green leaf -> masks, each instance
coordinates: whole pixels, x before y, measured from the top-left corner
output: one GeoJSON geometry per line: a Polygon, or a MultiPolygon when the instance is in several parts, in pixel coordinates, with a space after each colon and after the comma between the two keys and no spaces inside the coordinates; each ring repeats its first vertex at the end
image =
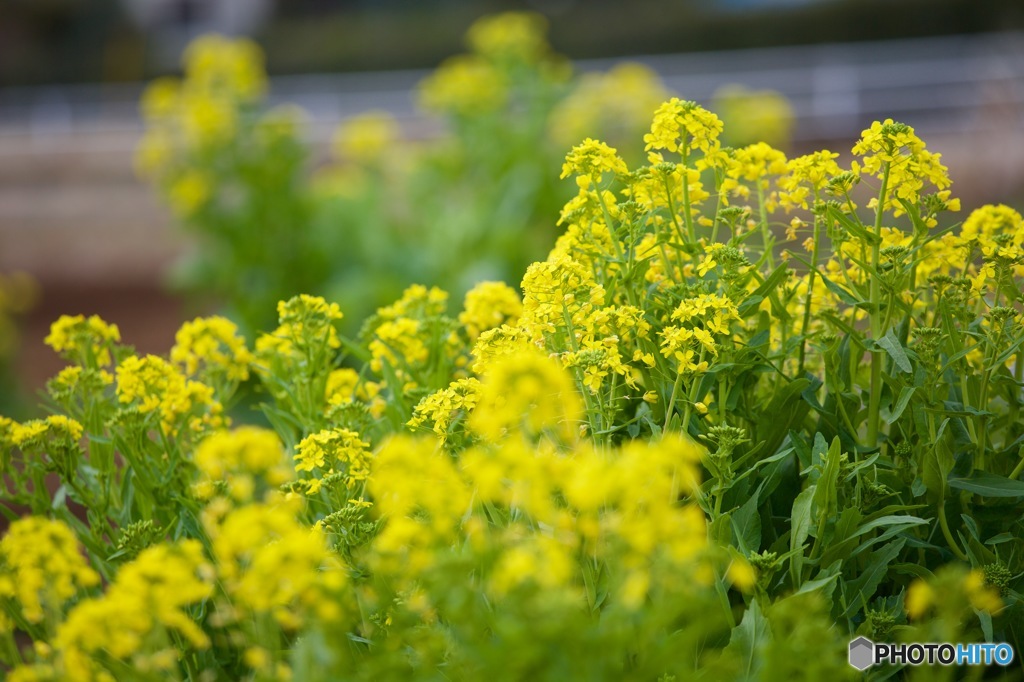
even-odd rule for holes
{"type": "Polygon", "coordinates": [[[899,418],[905,410],[917,387],[905,386],[902,389],[892,412],[886,419],[887,423],[891,424],[899,418]]]}
{"type": "Polygon", "coordinates": [[[929,523],[929,521],[920,517],[905,515],[889,515],[874,519],[860,526],[855,534],[858,536],[876,528],[897,525],[923,525],[929,523]]]}
{"type": "Polygon", "coordinates": [[[811,510],[814,497],[816,493],[816,486],[812,485],[798,495],[794,501],[792,509],[791,522],[790,548],[794,553],[791,559],[791,575],[794,587],[799,587],[801,583],[804,558],[803,546],[808,538],[811,521],[811,510]]]}
{"type": "Polygon", "coordinates": [[[875,592],[888,571],[889,565],[901,552],[906,542],[906,538],[900,538],[875,551],[870,558],[870,562],[857,578],[847,583],[848,594],[847,609],[842,613],[842,618],[849,618],[856,614],[861,607],[869,603],[875,592]]]}
{"type": "Polygon", "coordinates": [[[983,497],[1006,498],[1024,498],[1024,482],[981,471],[976,471],[968,478],[949,478],[948,483],[950,487],[973,493],[983,497]]]}
{"type": "Polygon", "coordinates": [[[833,584],[840,576],[839,568],[842,567],[840,563],[836,561],[829,569],[819,572],[819,576],[824,575],[804,583],[794,594],[802,594],[829,588],[824,596],[829,597],[834,590],[833,584]]]}
{"type": "Polygon", "coordinates": [[[881,241],[878,236],[868,230],[857,221],[855,221],[848,215],[841,210],[834,206],[828,206],[828,216],[838,222],[852,234],[861,240],[873,245],[881,241]]]}
{"type": "Polygon", "coordinates": [[[733,532],[737,548],[746,555],[759,551],[761,539],[761,519],[758,505],[760,492],[759,488],[732,516],[733,532]]]}
{"type": "Polygon", "coordinates": [[[758,305],[780,284],[787,279],[789,272],[788,266],[782,262],[750,295],[749,294],[739,306],[739,311],[741,316],[745,316],[758,305]]]}
{"type": "Polygon", "coordinates": [[[763,658],[760,654],[761,650],[772,638],[769,622],[761,611],[757,600],[753,600],[747,609],[740,623],[732,631],[729,642],[723,651],[723,655],[731,661],[739,662],[740,673],[736,680],[755,680],[759,678],[760,669],[763,664],[763,658]]]}
{"type": "Polygon", "coordinates": [[[907,373],[912,373],[912,367],[909,359],[903,347],[895,335],[894,330],[890,329],[883,337],[877,340],[877,344],[887,352],[899,369],[907,373]]]}
{"type": "Polygon", "coordinates": [[[837,483],[840,470],[841,444],[838,436],[835,436],[825,455],[822,473],[817,483],[813,502],[818,509],[818,514],[830,517],[835,510],[838,498],[837,483]]]}

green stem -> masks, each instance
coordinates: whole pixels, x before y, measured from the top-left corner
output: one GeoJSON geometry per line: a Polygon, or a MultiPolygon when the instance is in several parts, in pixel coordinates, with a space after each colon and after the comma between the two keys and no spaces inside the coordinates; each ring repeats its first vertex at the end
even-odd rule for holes
{"type": "Polygon", "coordinates": [[[690,195],[689,192],[687,159],[688,155],[685,138],[682,148],[683,171],[682,176],[682,186],[684,207],[684,213],[683,217],[687,230],[687,234],[691,244],[696,244],[696,234],[692,219],[690,195]]]}
{"type": "Polygon", "coordinates": [[[1017,433],[1015,427],[1018,423],[1021,398],[1020,385],[1024,376],[1024,348],[1017,351],[1013,374],[1014,380],[1014,399],[1010,407],[1010,416],[1005,437],[1004,448],[1008,446],[1017,433]]]}
{"type": "Polygon", "coordinates": [[[767,211],[764,198],[764,190],[759,179],[757,183],[760,224],[763,237],[763,248],[767,258],[767,262],[769,271],[774,270],[774,256],[773,251],[774,241],[769,227],[767,211]]]}
{"type": "MultiPolygon", "coordinates": [[[[805,300],[805,305],[801,335],[797,376],[803,375],[806,352],[806,343],[809,326],[814,288],[819,251],[820,223],[820,217],[815,214],[813,232],[813,242],[811,258],[811,266],[808,276],[808,288],[805,300]]],[[[815,189],[814,203],[818,203],[818,193],[815,189]]]]}
{"type": "Polygon", "coordinates": [[[682,380],[683,376],[682,371],[679,371],[673,386],[670,399],[666,409],[665,421],[663,431],[667,431],[669,426],[675,403],[682,380]]]}
{"type": "Polygon", "coordinates": [[[968,561],[966,554],[962,551],[954,540],[947,521],[945,510],[945,502],[944,497],[940,497],[938,507],[938,511],[940,527],[949,547],[958,558],[963,561],[968,561]]]}
{"type": "MultiPolygon", "coordinates": [[[[887,161],[884,168],[882,183],[878,199],[873,233],[875,238],[872,248],[872,269],[870,287],[870,322],[872,338],[876,341],[884,335],[880,313],[881,295],[878,272],[880,256],[881,226],[890,172],[890,165],[887,161]]],[[[868,423],[867,446],[876,447],[879,433],[880,417],[879,413],[882,382],[881,378],[882,354],[875,348],[871,354],[871,376],[868,415],[868,423]]]]}
{"type": "Polygon", "coordinates": [[[1016,480],[1021,474],[1024,469],[1024,449],[1023,447],[1019,453],[1020,457],[1020,460],[1014,469],[1011,473],[1009,477],[1012,480],[1016,480]]]}

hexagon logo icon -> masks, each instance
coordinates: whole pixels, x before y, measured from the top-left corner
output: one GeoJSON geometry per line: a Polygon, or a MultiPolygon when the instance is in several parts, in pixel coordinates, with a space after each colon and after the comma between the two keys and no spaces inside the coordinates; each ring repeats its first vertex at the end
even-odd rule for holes
{"type": "Polygon", "coordinates": [[[850,665],[860,671],[864,671],[875,663],[874,656],[874,643],[861,635],[850,642],[849,647],[848,660],[850,665]]]}

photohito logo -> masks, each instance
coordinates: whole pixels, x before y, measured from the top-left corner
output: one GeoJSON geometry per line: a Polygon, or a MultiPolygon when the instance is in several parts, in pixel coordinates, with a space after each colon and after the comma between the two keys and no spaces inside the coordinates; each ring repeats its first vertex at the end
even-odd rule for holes
{"type": "Polygon", "coordinates": [[[1004,643],[898,643],[875,643],[862,636],[851,641],[849,645],[848,660],[850,665],[858,670],[863,671],[873,666],[887,663],[894,665],[992,665],[1007,666],[1015,659],[1015,652],[1011,645],[1004,643]]]}

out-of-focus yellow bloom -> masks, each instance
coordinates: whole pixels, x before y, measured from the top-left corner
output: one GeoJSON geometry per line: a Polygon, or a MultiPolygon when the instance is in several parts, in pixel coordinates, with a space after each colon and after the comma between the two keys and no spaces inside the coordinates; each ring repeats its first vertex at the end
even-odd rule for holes
{"type": "Polygon", "coordinates": [[[168,199],[172,208],[179,217],[184,218],[191,217],[204,207],[211,198],[213,193],[213,184],[211,178],[204,171],[196,169],[188,169],[168,186],[168,199]]]}
{"type": "Polygon", "coordinates": [[[776,147],[786,148],[790,141],[795,118],[792,106],[785,96],[774,90],[751,90],[739,85],[725,85],[716,90],[712,97],[716,110],[720,112],[725,128],[728,144],[738,146],[761,142],[776,147]]]}
{"type": "Polygon", "coordinates": [[[238,501],[251,501],[258,481],[263,480],[269,488],[275,489],[295,477],[276,432],[256,427],[244,426],[232,431],[216,432],[203,440],[196,449],[193,459],[201,474],[200,491],[209,488],[208,483],[225,482],[229,494],[238,501]]]}
{"type": "Polygon", "coordinates": [[[578,422],[582,416],[580,399],[570,375],[555,361],[535,351],[500,357],[490,365],[481,383],[479,403],[469,418],[470,428],[485,438],[494,441],[519,432],[530,439],[549,433],[566,440],[572,440],[578,422]]]}
{"type": "Polygon", "coordinates": [[[574,90],[557,105],[550,118],[550,135],[561,147],[567,147],[582,139],[590,137],[626,142],[631,142],[644,131],[650,121],[650,113],[670,96],[655,72],[643,64],[626,62],[616,65],[606,73],[588,73],[583,75],[574,90]]]}
{"type": "Polygon", "coordinates": [[[337,157],[363,163],[373,162],[382,157],[396,142],[399,136],[398,125],[390,113],[382,111],[371,111],[348,119],[339,126],[332,139],[332,149],[337,157]]]}
{"type": "Polygon", "coordinates": [[[161,628],[177,633],[186,645],[199,649],[206,649],[210,643],[207,636],[186,610],[190,605],[208,598],[213,592],[213,570],[204,558],[201,544],[196,540],[186,540],[173,544],[159,544],[143,550],[136,560],[122,567],[103,597],[81,601],[58,629],[54,644],[60,658],[65,679],[77,682],[114,679],[101,661],[109,657],[124,664],[165,669],[176,664],[177,656],[167,657],[163,650],[151,651],[150,636],[161,628]]]}
{"type": "Polygon", "coordinates": [[[757,579],[757,575],[755,570],[745,559],[735,558],[729,565],[726,572],[727,579],[738,589],[745,592],[750,591],[756,583],[757,579]]]}
{"type": "Polygon", "coordinates": [[[504,106],[508,98],[508,87],[502,73],[492,65],[478,57],[462,54],[448,59],[419,85],[419,100],[422,107],[428,111],[463,116],[480,115],[497,110],[504,106]]]}
{"type": "Polygon", "coordinates": [[[140,101],[140,109],[144,118],[148,120],[157,120],[166,118],[175,114],[180,103],[181,84],[177,79],[169,77],[163,77],[154,80],[145,88],[140,101]]]}
{"type": "Polygon", "coordinates": [[[47,612],[58,617],[64,603],[76,596],[80,590],[99,585],[99,576],[82,557],[77,539],[71,529],[61,522],[30,515],[13,522],[0,544],[0,598],[13,598],[20,607],[21,613],[29,623],[39,624],[47,612]]]}
{"type": "Polygon", "coordinates": [[[474,22],[467,31],[466,40],[468,47],[476,53],[499,59],[512,59],[530,62],[545,56],[549,49],[546,37],[547,21],[543,15],[530,12],[508,12],[484,17],[474,22]]]}
{"type": "Polygon", "coordinates": [[[215,34],[209,34],[194,40],[185,51],[183,60],[188,88],[201,91],[226,93],[243,101],[252,101],[262,97],[266,88],[266,78],[262,51],[256,43],[247,39],[233,39],[215,34]]]}

